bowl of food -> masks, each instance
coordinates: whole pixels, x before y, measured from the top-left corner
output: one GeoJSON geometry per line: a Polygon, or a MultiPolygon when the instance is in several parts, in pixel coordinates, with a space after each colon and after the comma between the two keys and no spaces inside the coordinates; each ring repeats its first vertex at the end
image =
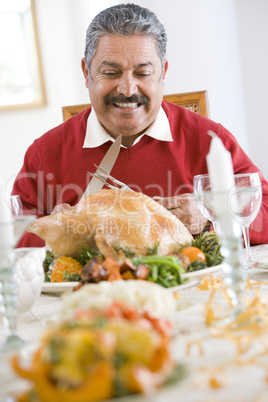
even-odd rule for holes
{"type": "Polygon", "coordinates": [[[176,372],[181,374],[176,378],[181,379],[182,370],[177,370],[180,365],[173,360],[169,350],[172,334],[172,328],[169,321],[157,318],[147,312],[141,314],[135,309],[125,304],[118,302],[114,302],[105,310],[77,310],[72,319],[64,320],[48,329],[41,340],[40,345],[34,353],[26,366],[19,355],[13,356],[11,363],[14,371],[20,377],[32,383],[24,395],[19,396],[18,400],[29,401],[34,397],[36,401],[74,401],[85,402],[111,399],[127,395],[152,393],[166,385],[176,372]]]}

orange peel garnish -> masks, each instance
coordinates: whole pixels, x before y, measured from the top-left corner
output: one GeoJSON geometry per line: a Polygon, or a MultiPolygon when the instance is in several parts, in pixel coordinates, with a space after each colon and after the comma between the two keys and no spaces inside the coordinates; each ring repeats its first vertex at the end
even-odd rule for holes
{"type": "Polygon", "coordinates": [[[201,291],[203,290],[207,290],[216,289],[222,286],[223,283],[221,279],[217,277],[210,274],[208,274],[202,277],[200,285],[197,286],[197,289],[201,291]]]}

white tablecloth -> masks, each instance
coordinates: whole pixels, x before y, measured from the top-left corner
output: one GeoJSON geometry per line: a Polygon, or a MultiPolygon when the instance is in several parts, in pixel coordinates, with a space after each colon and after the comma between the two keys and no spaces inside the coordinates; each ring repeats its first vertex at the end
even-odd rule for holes
{"type": "MultiPolygon", "coordinates": [[[[204,313],[206,304],[211,294],[209,290],[204,291],[198,290],[197,285],[180,291],[181,299],[179,303],[179,310],[172,318],[175,330],[175,337],[171,348],[174,358],[185,365],[186,377],[176,385],[162,390],[152,396],[124,398],[121,402],[126,400],[164,402],[170,401],[197,402],[263,402],[268,401],[268,342],[264,345],[265,340],[256,339],[252,344],[249,353],[253,364],[240,364],[236,363],[237,351],[234,342],[229,339],[212,336],[213,328],[205,325],[204,313]],[[261,361],[255,361],[256,353],[262,354],[261,361]],[[189,350],[189,345],[193,342],[193,346],[189,350]]],[[[22,338],[30,345],[35,343],[45,329],[49,319],[58,312],[61,306],[61,298],[51,295],[42,294],[32,309],[32,312],[20,317],[18,324],[18,331],[22,338]]],[[[13,382],[16,378],[10,369],[7,356],[1,355],[0,360],[0,402],[9,402],[7,395],[10,389],[14,389],[13,382]]],[[[261,293],[265,299],[268,296],[268,272],[251,269],[243,272],[251,279],[257,281],[267,281],[267,284],[260,285],[261,293]]],[[[252,247],[253,254],[257,256],[268,255],[268,246],[252,247]]],[[[220,307],[227,303],[221,292],[216,292],[215,299],[220,307]]],[[[255,296],[255,289],[245,292],[246,301],[255,296]]],[[[4,327],[0,323],[0,343],[4,338],[4,327]]],[[[221,270],[213,274],[220,278],[224,278],[224,272],[221,270]]]]}

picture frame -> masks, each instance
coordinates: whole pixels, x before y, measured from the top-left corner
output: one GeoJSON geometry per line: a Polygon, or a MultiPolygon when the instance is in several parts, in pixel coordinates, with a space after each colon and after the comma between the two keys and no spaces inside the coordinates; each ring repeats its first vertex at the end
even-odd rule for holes
{"type": "Polygon", "coordinates": [[[0,35],[3,39],[0,44],[0,111],[43,106],[46,104],[45,89],[41,61],[40,50],[38,40],[36,18],[35,13],[34,0],[6,0],[0,3],[0,35]]]}

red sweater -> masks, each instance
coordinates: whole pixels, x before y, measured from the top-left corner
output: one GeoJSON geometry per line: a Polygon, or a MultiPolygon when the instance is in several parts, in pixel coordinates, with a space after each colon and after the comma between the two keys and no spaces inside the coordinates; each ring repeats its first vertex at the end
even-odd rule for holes
{"type": "MultiPolygon", "coordinates": [[[[162,105],[170,124],[173,142],[166,142],[153,139],[145,135],[140,141],[129,149],[121,148],[119,155],[111,172],[113,176],[124,182],[134,190],[145,193],[149,196],[174,196],[179,194],[192,192],[193,176],[199,174],[207,173],[206,156],[209,151],[211,138],[206,131],[211,130],[218,134],[225,146],[232,153],[234,173],[254,172],[259,170],[252,162],[238,144],[235,138],[221,125],[179,106],[163,101],[162,105]]],[[[67,203],[73,205],[77,203],[87,186],[91,178],[87,171],[95,171],[94,163],[99,164],[110,146],[111,140],[96,148],[83,148],[87,121],[91,108],[88,108],[35,140],[26,152],[23,166],[14,183],[13,194],[20,194],[24,208],[39,216],[50,214],[56,204],[67,203]]],[[[259,215],[251,226],[251,244],[268,243],[268,184],[263,178],[263,200],[262,209],[259,215]]],[[[43,246],[43,241],[36,236],[27,233],[19,244],[20,247],[43,246]]]]}

